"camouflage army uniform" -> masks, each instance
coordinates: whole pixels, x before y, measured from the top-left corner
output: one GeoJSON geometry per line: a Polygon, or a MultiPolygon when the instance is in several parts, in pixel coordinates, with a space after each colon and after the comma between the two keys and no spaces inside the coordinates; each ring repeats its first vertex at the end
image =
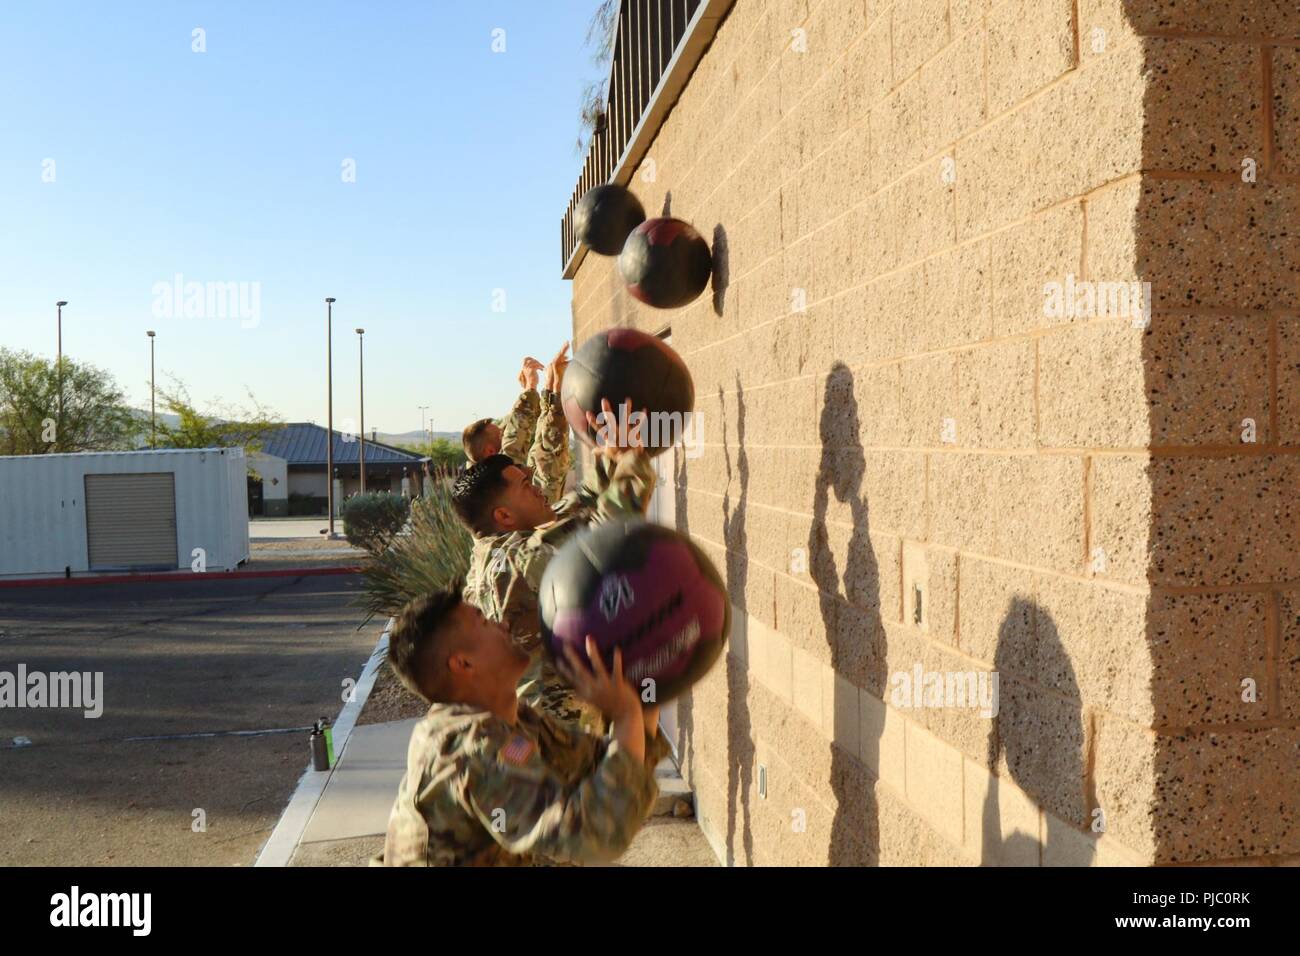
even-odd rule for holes
{"type": "Polygon", "coordinates": [[[558,394],[544,389],[539,393],[530,389],[523,392],[508,415],[499,422],[502,432],[501,452],[517,463],[534,469],[534,481],[545,493],[548,501],[554,504],[562,495],[570,464],[568,428],[558,394]]]}
{"type": "Polygon", "coordinates": [[[647,740],[645,761],[636,761],[614,740],[593,736],[521,704],[515,728],[486,710],[463,704],[434,704],[413,731],[408,750],[407,768],[389,819],[382,863],[389,866],[508,866],[609,861],[623,852],[649,813],[658,792],[653,769],[668,751],[661,734],[647,740]]]}
{"type": "Polygon", "coordinates": [[[594,733],[603,732],[604,720],[591,706],[579,700],[545,656],[541,644],[538,595],[541,579],[550,558],[574,532],[608,517],[643,513],[655,484],[654,464],[644,454],[624,454],[612,474],[599,457],[590,480],[555,504],[556,520],[537,528],[475,537],[463,597],[491,620],[505,622],[515,642],[532,655],[532,662],[519,685],[520,698],[560,719],[577,722],[594,733]]]}

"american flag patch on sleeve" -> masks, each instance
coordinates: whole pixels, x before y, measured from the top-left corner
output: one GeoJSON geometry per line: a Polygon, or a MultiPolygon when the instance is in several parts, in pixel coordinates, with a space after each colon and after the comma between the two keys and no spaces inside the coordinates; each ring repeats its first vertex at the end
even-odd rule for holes
{"type": "Polygon", "coordinates": [[[535,750],[535,744],[525,736],[516,734],[500,749],[499,753],[502,760],[507,763],[518,766],[522,766],[526,764],[535,750]]]}

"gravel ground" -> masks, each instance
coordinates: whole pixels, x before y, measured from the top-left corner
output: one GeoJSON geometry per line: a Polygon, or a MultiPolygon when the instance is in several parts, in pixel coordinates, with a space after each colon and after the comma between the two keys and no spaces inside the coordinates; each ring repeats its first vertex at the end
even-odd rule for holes
{"type": "Polygon", "coordinates": [[[428,709],[428,705],[405,688],[386,663],[380,665],[373,688],[358,719],[357,724],[373,724],[401,720],[423,716],[428,709]]]}

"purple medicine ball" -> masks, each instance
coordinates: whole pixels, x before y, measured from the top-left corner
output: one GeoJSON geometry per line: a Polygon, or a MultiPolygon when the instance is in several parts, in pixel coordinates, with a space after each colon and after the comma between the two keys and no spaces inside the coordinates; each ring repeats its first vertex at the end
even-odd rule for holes
{"type": "Polygon", "coordinates": [[[541,631],[547,655],[563,660],[563,647],[574,647],[585,662],[585,639],[592,635],[608,668],[612,664],[614,648],[621,648],[625,678],[643,695],[653,686],[653,702],[663,703],[681,694],[705,674],[721,654],[730,629],[730,607],[724,582],[710,560],[688,537],[670,528],[628,517],[599,524],[571,538],[549,562],[540,586],[541,631]]]}

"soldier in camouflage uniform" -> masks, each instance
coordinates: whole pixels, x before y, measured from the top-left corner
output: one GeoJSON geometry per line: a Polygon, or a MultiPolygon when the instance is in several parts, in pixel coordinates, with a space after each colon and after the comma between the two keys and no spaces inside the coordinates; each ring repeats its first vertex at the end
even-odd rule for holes
{"type": "Polygon", "coordinates": [[[468,426],[463,432],[463,445],[471,465],[495,454],[504,454],[517,463],[533,469],[534,477],[552,503],[562,495],[569,468],[568,429],[560,403],[559,393],[568,359],[567,341],[546,368],[546,377],[540,396],[535,389],[541,364],[528,357],[520,374],[520,382],[524,389],[509,414],[499,422],[484,418],[468,426]]]}
{"type": "Polygon", "coordinates": [[[530,661],[501,624],[489,621],[453,591],[413,601],[402,613],[390,634],[389,663],[408,687],[434,703],[411,735],[406,772],[391,811],[383,856],[371,862],[389,865],[521,865],[604,862],[623,853],[649,812],[658,793],[653,768],[668,750],[657,730],[657,707],[643,713],[637,692],[623,677],[619,658],[608,674],[592,642],[584,665],[572,651],[566,669],[575,686],[591,703],[611,716],[611,738],[598,738],[534,709],[514,695],[515,683],[530,661]]]}
{"type": "MultiPolygon", "coordinates": [[[[486,459],[471,468],[457,480],[452,499],[458,513],[475,536],[464,594],[465,600],[481,609],[489,619],[505,623],[519,646],[530,653],[533,660],[518,689],[525,701],[553,715],[601,732],[601,716],[579,702],[542,653],[538,596],[541,578],[550,559],[575,531],[612,517],[644,514],[655,486],[654,466],[642,447],[622,449],[611,445],[601,449],[587,482],[551,507],[539,490],[536,478],[503,456],[486,459]]],[[[561,455],[567,470],[568,446],[563,443],[561,455]]]]}

